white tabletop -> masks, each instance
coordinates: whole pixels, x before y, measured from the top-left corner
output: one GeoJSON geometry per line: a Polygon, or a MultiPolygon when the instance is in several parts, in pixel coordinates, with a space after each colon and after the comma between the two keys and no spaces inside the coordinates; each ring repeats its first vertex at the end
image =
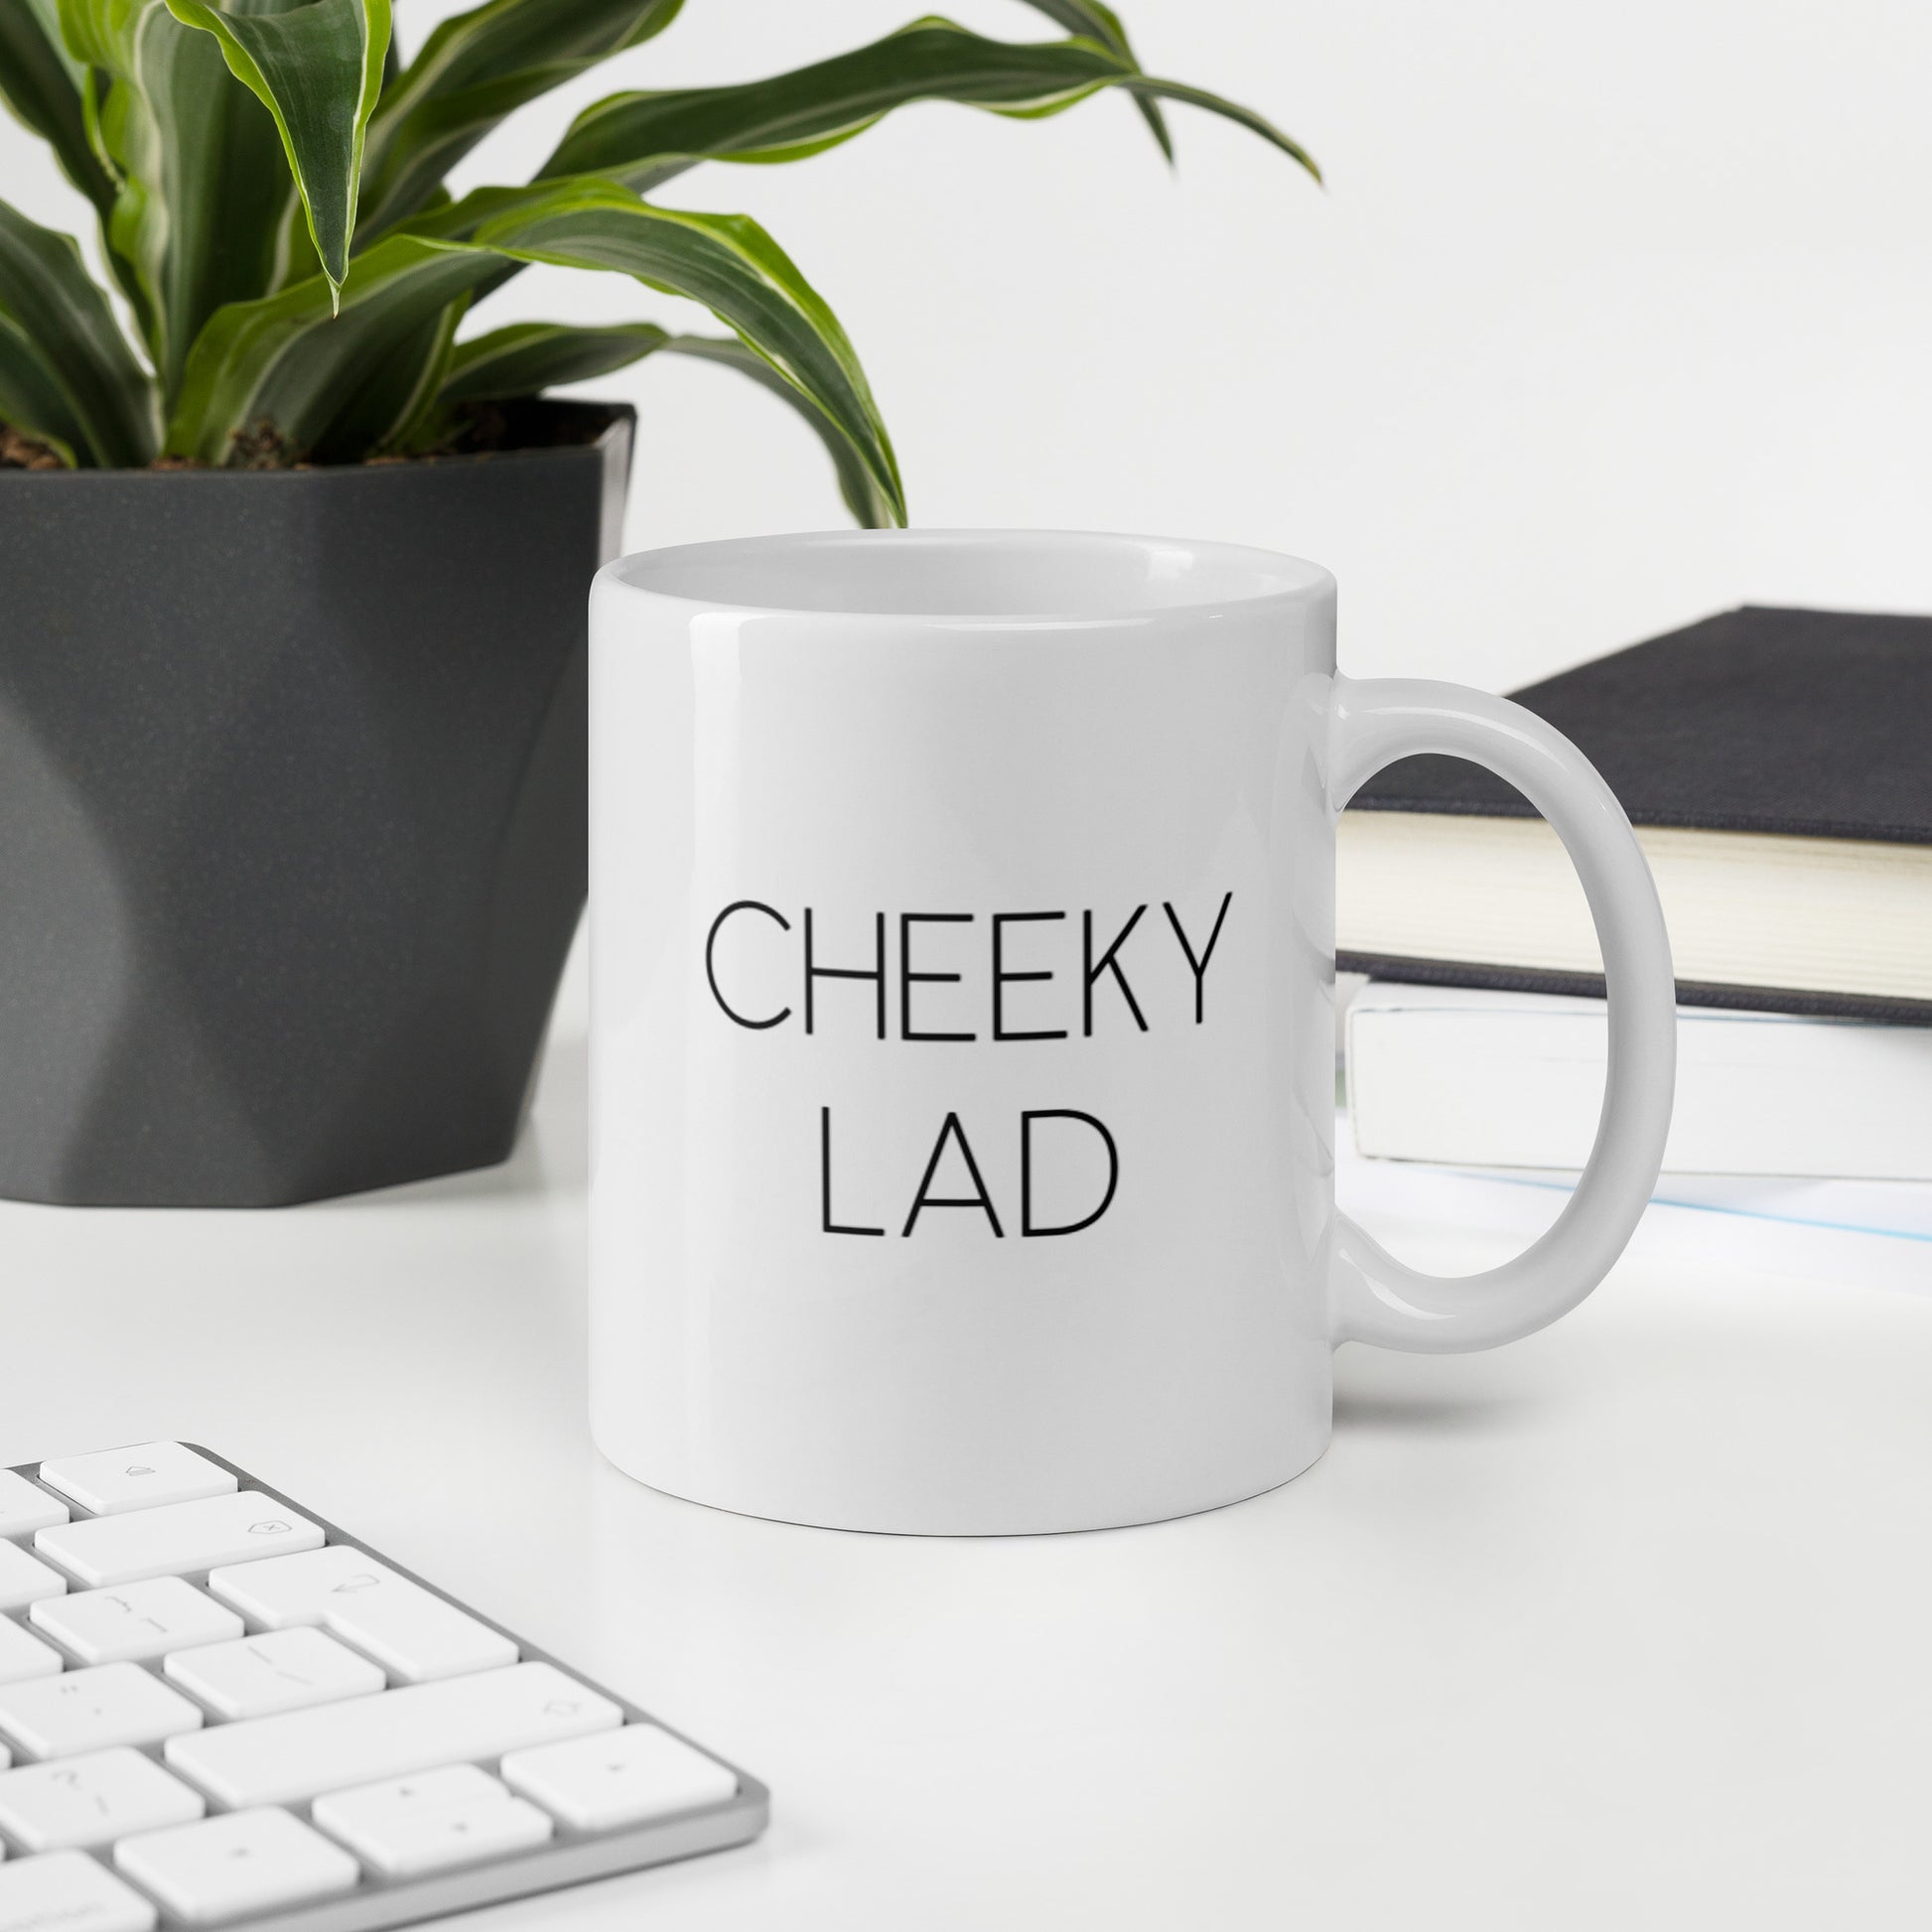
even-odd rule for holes
{"type": "MultiPolygon", "coordinates": [[[[505,1170],[312,1208],[266,1213],[75,1212],[0,1205],[0,1464],[159,1437],[201,1440],[756,1771],[774,1788],[773,1826],[757,1847],[479,1914],[494,1932],[716,1929],[1378,1928],[1880,1927],[1922,1923],[1932,1710],[1932,1298],[1860,1281],[1859,1242],[1754,1245],[1714,1224],[1687,1240],[1659,1209],[1606,1287],[1555,1329],[1492,1355],[1437,1359],[1342,1351],[1333,1449],[1308,1475],[1255,1502],[1155,1528],[1056,1538],[953,1542],[846,1535],[746,1520],[657,1496],[599,1462],[583,1421],[584,1061],[580,990],[572,983],[528,1142],[505,1170]]],[[[1431,1225],[1437,1196],[1382,1197],[1358,1174],[1348,1180],[1417,1260],[1469,1266],[1508,1230],[1431,1225]]]]}

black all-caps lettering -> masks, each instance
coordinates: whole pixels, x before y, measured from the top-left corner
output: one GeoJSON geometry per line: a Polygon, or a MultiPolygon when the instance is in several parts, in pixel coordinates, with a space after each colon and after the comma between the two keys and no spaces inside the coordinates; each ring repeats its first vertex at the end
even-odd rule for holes
{"type": "MultiPolygon", "coordinates": [[[[803,907],[803,1020],[806,1034],[817,1033],[819,980],[872,982],[875,1035],[886,1040],[889,1023],[887,912],[874,912],[873,962],[870,966],[821,964],[818,956],[819,936],[814,907],[803,907]]],[[[1066,1029],[1016,1028],[1007,1026],[1008,988],[1019,984],[1050,982],[1059,976],[1050,969],[1010,967],[1006,962],[1010,925],[1063,921],[1071,916],[1063,910],[992,912],[991,973],[992,1039],[1003,1042],[1065,1039],[1066,1029]]],[[[1145,1034],[1150,1028],[1121,956],[1149,905],[1138,904],[1102,950],[1096,951],[1094,911],[1082,910],[1081,1035],[1090,1038],[1095,1031],[1095,988],[1110,973],[1136,1028],[1145,1034]]],[[[961,984],[963,973],[919,968],[913,964],[913,928],[922,924],[972,924],[978,915],[968,912],[899,912],[900,1038],[909,1041],[970,1043],[982,1036],[973,1032],[930,1030],[913,1025],[912,994],[916,985],[961,984]]],[[[760,1017],[734,1006],[719,978],[717,944],[729,921],[739,914],[756,913],[789,933],[792,924],[774,905],[748,898],[732,901],[718,913],[707,933],[704,959],[707,982],[716,1006],[733,1024],[754,1032],[777,1028],[793,1015],[790,1005],[760,1017]]],[[[1204,1024],[1204,981],[1232,903],[1232,891],[1224,893],[1205,942],[1198,955],[1173,901],[1160,902],[1194,979],[1194,1024],[1204,1024]]]]}
{"type": "Polygon", "coordinates": [[[1117,1145],[1105,1124],[1090,1114],[1070,1109],[1030,1110],[1022,1113],[1022,1235],[1028,1239],[1073,1234],[1094,1225],[1108,1210],[1116,1193],[1119,1176],[1119,1159],[1117,1145]],[[1067,1223],[1049,1226],[1035,1225],[1033,1215],[1033,1123],[1047,1120],[1063,1120],[1083,1123],[1099,1134],[1107,1152],[1109,1167],[1108,1182],[1099,1204],[1083,1218],[1067,1223]]]}
{"type": "MultiPolygon", "coordinates": [[[[1026,1110],[1020,1115],[1021,1231],[1022,1238],[1048,1238],[1079,1233],[1095,1225],[1109,1210],[1117,1194],[1121,1166],[1118,1145],[1106,1124],[1092,1114],[1072,1109],[1026,1110]],[[1041,1222],[1035,1213],[1035,1123],[1064,1122],[1097,1135],[1104,1149],[1108,1167],[1106,1182],[1097,1202],[1078,1218],[1051,1224],[1041,1222]]],[[[974,1208],[984,1213],[995,1237],[1005,1239],[1005,1229],[958,1113],[949,1112],[944,1118],[899,1236],[912,1237],[922,1212],[930,1208],[974,1208]],[[941,1196],[930,1191],[949,1143],[955,1143],[975,1190],[971,1195],[941,1196]]],[[[883,1227],[839,1222],[834,1213],[832,1109],[820,1108],[821,1227],[826,1234],[879,1238],[887,1232],[883,1227]]]]}
{"type": "Polygon", "coordinates": [[[1066,1030],[1007,1030],[1004,1025],[1003,989],[1006,984],[1048,981],[1055,976],[1050,970],[1012,971],[1005,968],[1003,956],[1003,928],[1013,923],[1061,921],[1067,916],[1062,910],[1018,912],[997,912],[992,915],[992,1036],[995,1041],[1063,1039],[1067,1037],[1066,1030]]]}
{"type": "Polygon", "coordinates": [[[1097,961],[1093,954],[1093,915],[1090,909],[1083,912],[1083,1035],[1090,1036],[1093,1032],[1093,988],[1101,973],[1111,971],[1140,1031],[1148,1032],[1148,1024],[1116,956],[1148,907],[1144,903],[1138,906],[1097,961]]]}
{"type": "Polygon", "coordinates": [[[821,1182],[822,1230],[829,1234],[883,1237],[887,1231],[883,1228],[836,1223],[833,1219],[832,1195],[831,1108],[825,1105],[821,1110],[821,1182]]]}
{"type": "Polygon", "coordinates": [[[737,1012],[724,997],[716,975],[714,953],[719,932],[730,917],[742,911],[757,911],[775,921],[780,928],[789,931],[790,923],[774,908],[758,900],[739,900],[725,907],[714,920],[707,938],[705,956],[706,973],[711,992],[720,1009],[736,1024],[749,1030],[765,1030],[781,1024],[792,1013],[788,1005],[769,1018],[752,1019],[737,1012]]]}
{"type": "Polygon", "coordinates": [[[1224,897],[1205,947],[1197,960],[1173,903],[1164,901],[1164,908],[1194,976],[1194,1016],[1196,1026],[1203,1023],[1203,984],[1205,972],[1219,936],[1232,897],[1231,890],[1224,897]]]}
{"type": "Polygon", "coordinates": [[[929,1207],[978,1208],[984,1210],[996,1237],[1004,1238],[1004,1231],[957,1114],[948,1111],[922,1177],[901,1234],[910,1237],[921,1210],[929,1207]],[[930,1197],[928,1190],[949,1139],[956,1140],[977,1192],[973,1197],[930,1197]]]}
{"type": "Polygon", "coordinates": [[[969,913],[944,913],[901,912],[899,916],[901,1038],[906,1040],[972,1042],[978,1036],[972,1033],[916,1031],[911,1027],[911,988],[914,983],[958,983],[963,976],[955,972],[914,971],[911,962],[911,928],[916,923],[971,923],[976,915],[969,913]]]}
{"type": "Polygon", "coordinates": [[[821,967],[815,963],[813,909],[804,907],[804,1025],[807,1035],[814,1032],[814,981],[819,978],[875,981],[877,1037],[883,1041],[887,1036],[886,916],[882,910],[875,915],[875,938],[876,966],[871,969],[821,967]]]}

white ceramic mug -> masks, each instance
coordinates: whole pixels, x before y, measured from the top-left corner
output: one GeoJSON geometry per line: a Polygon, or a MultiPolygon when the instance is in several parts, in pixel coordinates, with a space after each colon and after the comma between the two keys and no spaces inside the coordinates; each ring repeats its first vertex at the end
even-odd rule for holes
{"type": "Polygon", "coordinates": [[[1284,1483],[1317,1458],[1330,1437],[1332,1348],[1345,1338],[1422,1351],[1481,1348],[1531,1332],[1581,1301],[1621,1252],[1659,1172],[1675,1064],[1672,966],[1655,891],[1621,809],[1576,749],[1521,707],[1447,683],[1349,680],[1335,671],[1335,582],[1317,565],[1230,545],[1047,533],[852,533],[711,543],[631,556],[603,570],[593,592],[593,955],[592,1423],[618,1466],[670,1493],[761,1516],[875,1531],[1007,1534],[1130,1524],[1214,1507],[1284,1483]],[[1431,751],[1475,759],[1515,783],[1564,837],[1595,914],[1608,982],[1611,1057],[1591,1164],[1558,1224],[1520,1258],[1483,1276],[1440,1281],[1399,1263],[1333,1208],[1333,912],[1336,816],[1360,782],[1395,758],[1431,751]]]}

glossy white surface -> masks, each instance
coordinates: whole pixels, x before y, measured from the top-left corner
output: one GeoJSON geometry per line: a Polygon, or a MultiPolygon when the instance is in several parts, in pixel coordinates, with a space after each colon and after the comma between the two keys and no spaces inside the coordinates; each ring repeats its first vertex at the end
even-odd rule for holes
{"type": "Polygon", "coordinates": [[[1568,740],[1537,717],[1507,702],[1427,680],[1335,679],[1329,797],[1339,808],[1377,771],[1407,755],[1441,753],[1488,765],[1523,793],[1558,833],[1582,883],[1601,951],[1606,990],[1608,1051],[1601,1112],[1586,1168],[1560,1218],[1532,1247],[1474,1278],[1448,1283],[1398,1260],[1344,1214],[1337,1224],[1334,1337],[1428,1352],[1455,1352],[1515,1340],[1568,1312],[1597,1285],[1623,1250],[1657,1179],[1672,1110],[1676,1050],[1674,983],[1669,941],[1656,889],[1626,816],[1605,782],[1568,740]]]}
{"type": "Polygon", "coordinates": [[[608,567],[592,591],[593,1154],[591,1286],[592,1431],[617,1464],[670,1492],[766,1516],[853,1528],[971,1533],[1083,1528],[1173,1516],[1274,1487],[1318,1456],[1327,1437],[1331,1008],[1318,970],[1334,845],[1323,792],[1335,586],[1318,566],[1229,547],[1050,533],[837,533],[640,554],[608,567]]]}
{"type": "MultiPolygon", "coordinates": [[[[1346,1346],[1336,1358],[1335,1443],[1307,1475],[1250,1504],[1147,1529],[1074,1537],[958,1542],[836,1534],[754,1521],[667,1499],[600,1463],[584,1427],[585,1057],[581,979],[572,980],[529,1140],[506,1170],[282,1214],[76,1213],[0,1205],[9,1347],[0,1358],[0,1462],[172,1433],[232,1456],[742,1763],[775,1787],[772,1829],[755,1847],[456,1920],[483,1932],[949,1932],[1331,1927],[1340,1932],[1645,1932],[1916,1925],[1922,1912],[1932,1613],[1932,1299],[1867,1286],[1861,1247],[1816,1233],[1743,1269],[1725,1217],[1654,1213],[1604,1287],[1567,1320],[1504,1351],[1432,1360],[1346,1346]]],[[[1463,1198],[1446,1181],[1413,1212],[1355,1210],[1403,1258],[1444,1269],[1490,1266],[1521,1232],[1435,1216],[1463,1198]]]]}
{"type": "Polygon", "coordinates": [[[976,1534],[1116,1527],[1250,1497],[1306,1469],[1328,1440],[1330,1342],[1345,1337],[1433,1351],[1490,1346],[1538,1328],[1582,1300],[1614,1260],[1649,1193],[1669,1117],[1674,1010],[1662,914],[1634,839],[1611,793],[1561,736],[1517,707],[1454,685],[1336,676],[1334,580],[1316,564],[1234,546],[1063,532],[828,532],[643,552],[606,567],[591,594],[593,960],[592,1432],[618,1466],[671,1493],[767,1517],[866,1530],[976,1534]],[[1528,790],[1572,850],[1602,936],[1612,1015],[1609,1092],[1598,1151],[1560,1226],[1490,1278],[1448,1292],[1335,1217],[1332,1182],[1334,819],[1357,786],[1387,762],[1429,750],[1481,759],[1528,790]]]}

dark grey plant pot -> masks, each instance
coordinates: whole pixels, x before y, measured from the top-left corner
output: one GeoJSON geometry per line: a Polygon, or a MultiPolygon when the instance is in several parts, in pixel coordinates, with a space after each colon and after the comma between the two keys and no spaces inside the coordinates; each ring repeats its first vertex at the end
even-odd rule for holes
{"type": "Polygon", "coordinates": [[[59,1203],[257,1206],[294,1202],[498,1163],[509,1155],[525,1112],[548,1014],[587,891],[586,608],[593,570],[616,552],[632,430],[629,411],[553,403],[527,406],[514,428],[526,448],[429,463],[271,472],[0,473],[0,1196],[59,1203]]]}

